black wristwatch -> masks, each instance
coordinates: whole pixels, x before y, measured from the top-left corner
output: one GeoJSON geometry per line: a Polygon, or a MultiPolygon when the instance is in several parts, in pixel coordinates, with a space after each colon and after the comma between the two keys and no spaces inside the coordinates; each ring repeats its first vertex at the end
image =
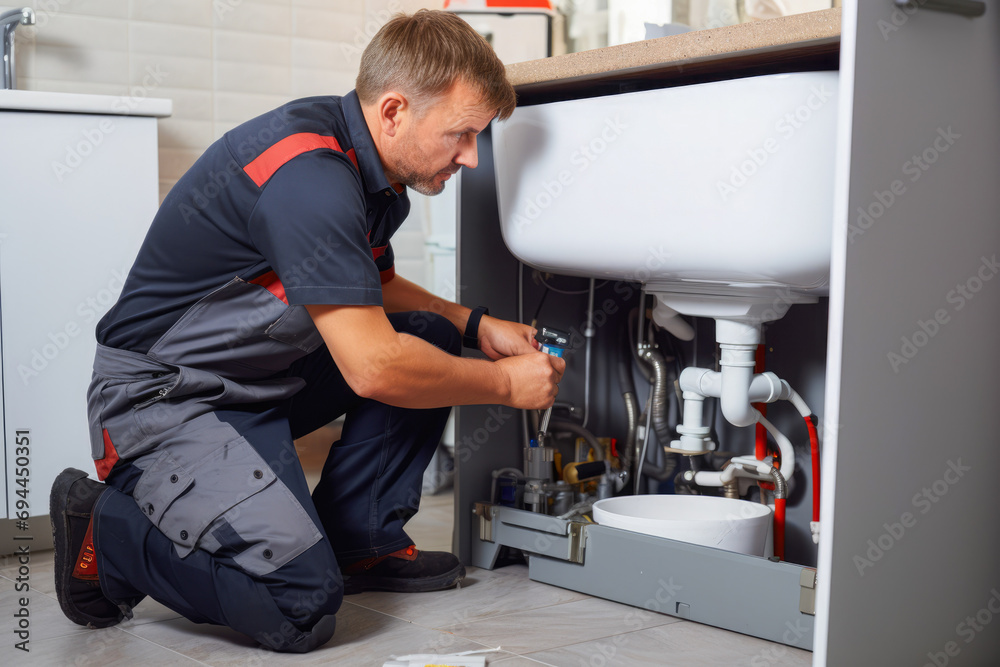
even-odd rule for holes
{"type": "Polygon", "coordinates": [[[479,326],[482,316],[490,314],[487,307],[479,306],[473,309],[469,317],[463,338],[463,346],[469,349],[478,350],[479,346],[478,335],[479,326]]]}

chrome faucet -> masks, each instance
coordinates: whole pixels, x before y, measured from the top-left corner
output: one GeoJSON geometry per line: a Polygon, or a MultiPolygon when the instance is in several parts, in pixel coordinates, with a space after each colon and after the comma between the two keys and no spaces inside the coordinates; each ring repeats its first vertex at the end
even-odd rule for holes
{"type": "Polygon", "coordinates": [[[35,15],[32,9],[26,7],[21,9],[16,9],[0,13],[0,29],[2,29],[2,45],[3,67],[0,73],[0,89],[14,89],[16,82],[16,74],[14,54],[14,35],[16,28],[20,25],[35,25],[35,15]]]}

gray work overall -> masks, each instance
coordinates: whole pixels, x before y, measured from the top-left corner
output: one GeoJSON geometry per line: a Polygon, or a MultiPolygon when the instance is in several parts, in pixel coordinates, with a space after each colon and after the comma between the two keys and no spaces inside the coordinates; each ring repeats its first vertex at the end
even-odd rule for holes
{"type": "MultiPolygon", "coordinates": [[[[88,400],[91,443],[99,474],[114,489],[102,495],[95,510],[94,531],[102,589],[113,600],[131,605],[147,594],[192,620],[227,625],[278,651],[307,651],[326,642],[334,634],[334,615],[343,598],[339,563],[390,553],[412,543],[401,529],[419,505],[420,479],[440,437],[449,410],[404,410],[357,397],[345,384],[304,306],[288,306],[274,272],[249,281],[237,277],[197,302],[144,354],[99,345],[88,400]],[[291,441],[347,412],[342,439],[334,444],[312,499],[291,441]]],[[[429,313],[402,313],[389,316],[396,330],[421,337],[454,354],[460,350],[458,331],[447,321],[429,313]]]]}

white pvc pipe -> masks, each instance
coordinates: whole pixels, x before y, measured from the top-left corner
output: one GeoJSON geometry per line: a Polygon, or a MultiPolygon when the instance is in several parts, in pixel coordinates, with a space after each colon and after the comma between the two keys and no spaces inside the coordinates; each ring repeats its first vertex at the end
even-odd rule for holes
{"type": "Polygon", "coordinates": [[[803,418],[809,418],[811,414],[811,411],[809,407],[805,402],[787,383],[783,381],[785,386],[788,387],[788,399],[794,406],[803,418]]]}
{"type": "Polygon", "coordinates": [[[703,427],[703,408],[704,396],[696,392],[684,392],[682,395],[684,408],[682,425],[687,429],[697,429],[703,427]]]}
{"type": "Polygon", "coordinates": [[[728,421],[738,427],[750,426],[756,422],[759,415],[758,411],[751,406],[749,396],[751,383],[754,375],[755,355],[755,348],[750,346],[722,344],[721,349],[721,390],[720,403],[723,414],[728,421]]]}
{"type": "Polygon", "coordinates": [[[731,465],[720,471],[699,471],[695,473],[693,482],[698,486],[713,487],[721,487],[735,479],[738,468],[731,465]]]}
{"type": "Polygon", "coordinates": [[[795,458],[794,449],[790,441],[764,417],[758,414],[758,420],[767,430],[775,440],[778,446],[781,456],[781,460],[780,471],[783,477],[790,483],[795,470],[795,458]]]}
{"type": "MultiPolygon", "coordinates": [[[[680,377],[680,387],[682,391],[696,393],[706,397],[720,397],[722,393],[722,374],[718,372],[696,367],[688,367],[683,370],[680,377]]],[[[748,392],[748,403],[770,403],[788,398],[792,392],[787,382],[770,372],[753,375],[748,392]]]]}
{"type": "Polygon", "coordinates": [[[652,312],[652,317],[654,322],[665,329],[680,340],[689,341],[693,340],[695,336],[694,330],[680,315],[677,311],[671,308],[658,299],[655,307],[652,312]]]}

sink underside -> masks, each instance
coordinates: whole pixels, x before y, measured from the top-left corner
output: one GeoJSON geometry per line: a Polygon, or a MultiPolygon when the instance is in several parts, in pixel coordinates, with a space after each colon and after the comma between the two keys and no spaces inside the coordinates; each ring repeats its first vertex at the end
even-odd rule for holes
{"type": "Polygon", "coordinates": [[[515,256],[533,267],[564,274],[637,281],[665,289],[725,290],[781,286],[822,295],[829,275],[838,72],[805,72],[748,78],[517,108],[509,120],[493,124],[498,199],[504,241],[515,256]]]}

